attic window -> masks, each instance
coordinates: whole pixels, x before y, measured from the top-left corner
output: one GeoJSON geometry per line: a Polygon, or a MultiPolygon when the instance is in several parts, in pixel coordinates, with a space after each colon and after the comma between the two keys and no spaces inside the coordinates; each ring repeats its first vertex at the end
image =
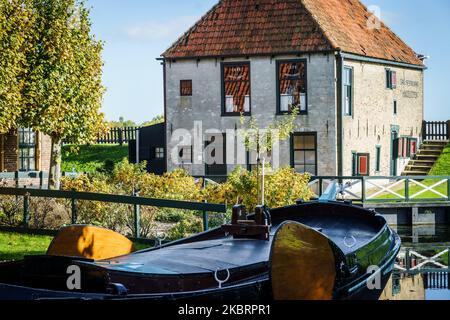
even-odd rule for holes
{"type": "Polygon", "coordinates": [[[278,61],[278,107],[277,114],[283,114],[290,113],[296,106],[301,114],[307,114],[307,88],[306,65],[306,61],[302,60],[295,61],[278,61]]]}
{"type": "Polygon", "coordinates": [[[250,64],[246,62],[244,63],[222,64],[223,70],[223,98],[223,113],[226,115],[232,115],[249,114],[251,110],[250,103],[250,64]]]}

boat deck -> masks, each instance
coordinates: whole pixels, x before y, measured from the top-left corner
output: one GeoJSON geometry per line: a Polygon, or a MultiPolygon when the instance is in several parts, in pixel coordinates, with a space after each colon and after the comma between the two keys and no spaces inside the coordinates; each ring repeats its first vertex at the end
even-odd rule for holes
{"type": "MultiPolygon", "coordinates": [[[[147,274],[162,275],[195,274],[207,273],[262,263],[267,263],[269,259],[272,240],[278,226],[274,225],[269,241],[246,239],[234,239],[230,237],[170,246],[156,250],[141,251],[134,254],[109,260],[96,262],[93,264],[109,270],[147,274]]],[[[367,243],[381,230],[368,220],[362,220],[351,216],[347,217],[332,215],[308,216],[300,217],[294,220],[314,228],[328,236],[346,254],[351,253],[367,243]]]]}
{"type": "Polygon", "coordinates": [[[110,270],[151,274],[175,275],[180,274],[209,273],[219,270],[233,269],[245,265],[252,265],[267,262],[270,254],[270,248],[271,242],[258,240],[244,239],[233,239],[231,237],[221,239],[204,241],[178,245],[157,250],[139,252],[128,256],[97,262],[94,264],[110,270]]]}

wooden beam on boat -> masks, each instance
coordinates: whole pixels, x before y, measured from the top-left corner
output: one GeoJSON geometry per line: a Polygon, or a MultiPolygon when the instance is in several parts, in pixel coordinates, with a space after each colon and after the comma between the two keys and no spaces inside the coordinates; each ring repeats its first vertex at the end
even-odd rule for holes
{"type": "Polygon", "coordinates": [[[50,245],[46,255],[56,256],[77,257],[99,260],[112,258],[125,255],[134,252],[134,245],[129,239],[116,232],[103,228],[84,225],[75,225],[61,229],[50,245]]]}

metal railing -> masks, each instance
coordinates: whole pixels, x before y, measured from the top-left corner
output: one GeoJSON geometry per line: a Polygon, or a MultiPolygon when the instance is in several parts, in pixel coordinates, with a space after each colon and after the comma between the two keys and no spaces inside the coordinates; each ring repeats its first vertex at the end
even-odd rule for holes
{"type": "Polygon", "coordinates": [[[30,198],[34,197],[41,198],[63,199],[70,200],[71,204],[71,223],[76,225],[78,218],[78,207],[77,202],[80,200],[110,203],[133,205],[134,238],[140,238],[140,206],[149,206],[153,207],[179,209],[203,212],[203,224],[205,231],[209,228],[208,216],[208,212],[217,213],[226,213],[227,209],[226,205],[172,200],[147,198],[140,197],[136,195],[131,196],[81,192],[71,191],[46,190],[23,188],[0,188],[0,195],[6,195],[10,196],[23,197],[23,213],[22,228],[29,228],[30,212],[30,198]]]}
{"type": "Polygon", "coordinates": [[[403,252],[399,254],[398,261],[395,265],[395,269],[403,272],[412,273],[419,273],[430,272],[434,273],[445,272],[450,272],[450,248],[447,248],[431,256],[427,256],[426,254],[417,252],[416,250],[410,248],[406,248],[403,252]],[[447,254],[446,265],[441,259],[447,254]]]}
{"type": "Polygon", "coordinates": [[[384,203],[395,202],[411,203],[418,202],[429,202],[433,201],[440,202],[450,202],[450,176],[405,176],[391,177],[387,176],[365,177],[327,176],[322,176],[318,177],[312,177],[309,183],[311,190],[320,198],[331,183],[336,183],[336,200],[347,200],[364,203],[373,202],[386,202],[384,203]]]}
{"type": "MultiPolygon", "coordinates": [[[[49,174],[48,172],[40,171],[28,171],[26,172],[17,171],[13,172],[0,172],[0,187],[9,186],[14,186],[17,188],[27,186],[25,187],[42,189],[47,187],[49,174]]],[[[73,172],[62,172],[62,176],[72,177],[76,177],[81,173],[73,172]]]]}

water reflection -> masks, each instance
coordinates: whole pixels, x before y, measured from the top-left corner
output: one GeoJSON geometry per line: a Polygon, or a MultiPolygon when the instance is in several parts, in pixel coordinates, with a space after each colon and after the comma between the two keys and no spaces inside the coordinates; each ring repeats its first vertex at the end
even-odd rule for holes
{"type": "Polygon", "coordinates": [[[447,272],[443,272],[435,274],[426,273],[418,274],[410,274],[398,272],[394,272],[379,300],[450,300],[449,279],[449,275],[447,272]]]}
{"type": "MultiPolygon", "coordinates": [[[[450,274],[444,270],[435,269],[438,272],[430,272],[416,273],[395,271],[391,277],[380,299],[383,300],[450,300],[450,291],[449,287],[450,279],[450,274]]],[[[450,247],[450,226],[446,225],[433,225],[429,226],[418,226],[420,227],[404,226],[394,227],[402,239],[403,257],[401,252],[399,264],[404,267],[404,252],[407,247],[424,255],[429,257],[446,248],[450,247]]],[[[441,257],[440,263],[447,263],[448,258],[441,257]]],[[[411,262],[412,267],[416,266],[418,262],[414,258],[411,262]]]]}
{"type": "Polygon", "coordinates": [[[412,243],[413,244],[435,244],[440,246],[450,243],[450,225],[426,225],[424,226],[398,226],[393,228],[400,236],[404,244],[412,243]]]}

